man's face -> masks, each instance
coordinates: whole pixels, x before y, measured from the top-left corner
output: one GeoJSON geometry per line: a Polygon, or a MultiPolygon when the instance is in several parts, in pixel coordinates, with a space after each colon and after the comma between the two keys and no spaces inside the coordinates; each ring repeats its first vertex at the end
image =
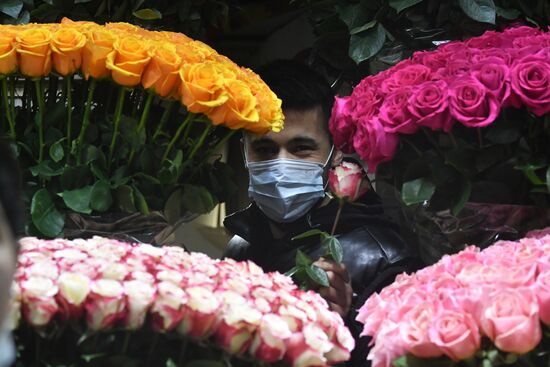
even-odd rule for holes
{"type": "Polygon", "coordinates": [[[9,295],[11,287],[13,274],[15,270],[16,256],[16,245],[14,236],[6,219],[2,206],[0,204],[0,327],[6,316],[9,302],[9,295]]]}
{"type": "Polygon", "coordinates": [[[284,111],[285,115],[285,125],[283,130],[278,133],[271,132],[261,136],[247,134],[245,138],[245,146],[248,162],[254,162],[281,158],[302,160],[324,164],[329,156],[331,145],[327,132],[323,126],[323,117],[321,107],[317,107],[309,110],[302,111],[290,110],[284,111]]]}

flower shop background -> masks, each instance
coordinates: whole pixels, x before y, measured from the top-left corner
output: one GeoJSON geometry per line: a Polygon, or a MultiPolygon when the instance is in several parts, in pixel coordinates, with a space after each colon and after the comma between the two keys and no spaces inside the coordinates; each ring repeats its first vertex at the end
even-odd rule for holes
{"type": "MultiPolygon", "coordinates": [[[[476,36],[489,29],[501,29],[507,25],[518,23],[545,28],[550,18],[550,6],[544,0],[514,1],[470,0],[452,0],[308,1],[217,1],[209,0],[172,2],[164,1],[125,0],[121,1],[94,0],[60,1],[11,0],[0,3],[1,22],[6,23],[47,22],[60,20],[64,15],[74,20],[115,21],[126,21],[149,28],[181,31],[192,37],[203,40],[238,63],[254,68],[276,58],[299,58],[308,62],[325,75],[339,93],[345,96],[365,76],[387,68],[408,57],[415,51],[434,48],[439,42],[476,36]]],[[[220,254],[228,236],[221,227],[221,220],[226,213],[245,206],[248,201],[246,190],[247,180],[240,153],[238,139],[235,135],[225,149],[227,162],[235,170],[238,192],[228,203],[217,206],[209,215],[200,217],[185,229],[179,228],[173,241],[179,242],[184,235],[194,238],[189,244],[201,244],[201,250],[215,256],[220,254]]],[[[396,205],[403,204],[392,199],[401,195],[382,182],[377,182],[379,192],[396,205]]],[[[392,214],[403,219],[404,214],[397,210],[392,214]]],[[[421,201],[422,189],[413,201],[421,201]]]]}

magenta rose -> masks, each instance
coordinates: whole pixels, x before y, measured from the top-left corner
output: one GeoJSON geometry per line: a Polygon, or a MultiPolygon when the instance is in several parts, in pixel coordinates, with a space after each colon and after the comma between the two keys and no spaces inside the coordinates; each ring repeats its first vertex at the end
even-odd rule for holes
{"type": "Polygon", "coordinates": [[[349,97],[336,97],[329,122],[329,129],[332,135],[335,146],[345,153],[353,153],[353,144],[352,139],[356,129],[356,125],[351,115],[353,103],[353,100],[349,97]]]}
{"type": "Polygon", "coordinates": [[[483,127],[489,125],[498,117],[500,110],[500,104],[495,96],[480,82],[476,79],[471,77],[465,77],[452,84],[449,90],[450,104],[450,111],[452,116],[465,126],[472,127],[483,127]]]}
{"type": "Polygon", "coordinates": [[[480,52],[472,56],[472,64],[475,65],[486,63],[496,59],[500,59],[507,65],[512,65],[513,59],[511,52],[509,50],[501,48],[490,48],[486,49],[480,50],[480,52]]]}
{"type": "Polygon", "coordinates": [[[351,116],[356,120],[363,118],[368,118],[377,113],[379,107],[382,102],[383,97],[376,85],[377,81],[369,76],[365,79],[357,86],[355,88],[351,96],[350,108],[345,109],[350,112],[351,116]]]}
{"type": "Polygon", "coordinates": [[[515,39],[523,37],[535,37],[543,33],[539,29],[527,26],[521,26],[517,27],[507,28],[502,34],[502,47],[512,47],[515,39]]]}
{"type": "Polygon", "coordinates": [[[408,111],[407,106],[410,94],[410,88],[401,88],[390,94],[386,97],[380,108],[379,115],[379,121],[383,124],[386,131],[390,133],[413,134],[420,128],[413,120],[413,115],[408,111]]]}
{"type": "Polygon", "coordinates": [[[375,172],[378,164],[382,162],[390,160],[394,156],[398,142],[398,138],[396,134],[389,133],[385,131],[383,126],[377,118],[359,120],[356,134],[353,141],[354,149],[365,162],[367,162],[369,172],[375,172]]]}
{"type": "Polygon", "coordinates": [[[396,71],[390,76],[382,82],[381,89],[384,93],[388,94],[396,91],[404,87],[408,87],[417,85],[431,79],[431,70],[427,66],[416,64],[412,64],[396,71]]]}
{"type": "Polygon", "coordinates": [[[448,107],[448,86],[445,81],[439,80],[440,81],[426,82],[414,88],[408,102],[407,106],[409,113],[417,119],[416,124],[429,127],[433,130],[442,130],[449,132],[452,126],[452,121],[448,107]]]}
{"type": "Polygon", "coordinates": [[[446,67],[440,69],[435,73],[436,79],[453,80],[469,75],[471,68],[471,64],[469,60],[465,58],[460,58],[458,59],[454,59],[449,61],[446,67]]]}
{"type": "Polygon", "coordinates": [[[414,53],[412,58],[413,62],[424,65],[429,68],[433,72],[437,71],[438,69],[446,67],[450,57],[450,53],[439,50],[434,51],[418,51],[414,53]]]}
{"type": "Polygon", "coordinates": [[[466,45],[472,48],[480,49],[484,49],[497,47],[501,47],[502,43],[502,35],[500,32],[492,31],[486,31],[482,36],[472,38],[466,41],[466,45]]]}
{"type": "Polygon", "coordinates": [[[472,76],[482,83],[487,88],[489,92],[493,94],[502,105],[504,108],[507,104],[508,98],[509,98],[511,89],[510,85],[509,68],[501,59],[497,58],[484,59],[484,63],[477,64],[473,67],[472,76]]]}
{"type": "Polygon", "coordinates": [[[515,107],[519,107],[523,105],[527,106],[535,115],[541,116],[550,111],[550,65],[544,57],[536,56],[528,56],[520,60],[512,66],[511,73],[511,83],[513,94],[512,93],[511,104],[515,107]]]}

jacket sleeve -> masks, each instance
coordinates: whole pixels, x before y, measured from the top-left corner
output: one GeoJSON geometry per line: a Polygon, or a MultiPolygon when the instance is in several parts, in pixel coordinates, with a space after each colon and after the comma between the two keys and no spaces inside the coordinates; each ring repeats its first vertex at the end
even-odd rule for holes
{"type": "Polygon", "coordinates": [[[222,256],[222,258],[230,258],[237,261],[244,261],[250,259],[247,255],[248,251],[249,243],[245,240],[239,236],[235,235],[230,239],[222,256]]]}

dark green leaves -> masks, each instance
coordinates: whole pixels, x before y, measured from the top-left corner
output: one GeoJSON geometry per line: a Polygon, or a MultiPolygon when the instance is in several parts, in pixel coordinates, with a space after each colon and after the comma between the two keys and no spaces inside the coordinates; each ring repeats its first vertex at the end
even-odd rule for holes
{"type": "Polygon", "coordinates": [[[90,194],[90,207],[94,210],[98,212],[105,212],[112,206],[113,200],[111,193],[111,188],[108,182],[101,180],[94,184],[90,194]]]}
{"type": "Polygon", "coordinates": [[[384,28],[381,23],[377,23],[376,26],[362,32],[352,35],[350,39],[349,56],[357,63],[367,60],[379,52],[382,48],[386,39],[386,33],[384,28]]]}
{"type": "Polygon", "coordinates": [[[389,5],[397,11],[398,13],[417,4],[422,2],[424,0],[389,0],[389,5]]]}
{"type": "Polygon", "coordinates": [[[324,287],[329,287],[330,285],[327,274],[324,270],[315,265],[310,265],[305,268],[307,275],[315,282],[319,284],[324,287]]]}
{"type": "Polygon", "coordinates": [[[431,180],[427,178],[420,178],[411,181],[405,182],[402,187],[402,198],[403,202],[407,205],[422,203],[426,201],[430,200],[435,191],[435,186],[431,180]]]}
{"type": "Polygon", "coordinates": [[[90,202],[91,194],[92,190],[92,186],[87,186],[82,188],[74,190],[66,191],[59,194],[62,197],[65,204],[68,208],[76,212],[80,213],[89,214],[91,213],[90,202]]]}
{"type": "Polygon", "coordinates": [[[292,240],[296,240],[303,239],[309,237],[326,233],[327,232],[322,231],[319,229],[312,229],[298,235],[292,238],[292,240]]]}
{"type": "Polygon", "coordinates": [[[133,12],[133,15],[138,18],[144,20],[155,20],[162,19],[162,14],[156,9],[144,8],[146,9],[141,9],[133,12]]]}
{"type": "Polygon", "coordinates": [[[336,237],[332,236],[327,236],[322,240],[321,245],[326,249],[326,254],[330,256],[336,263],[341,263],[343,259],[343,249],[339,241],[336,237]]]}
{"type": "Polygon", "coordinates": [[[479,22],[486,23],[495,24],[496,16],[496,7],[493,0],[457,0],[460,6],[466,15],[475,20],[479,22]]]}
{"type": "Polygon", "coordinates": [[[57,210],[53,201],[49,193],[46,189],[39,189],[34,195],[31,202],[31,215],[34,226],[47,237],[54,237],[60,234],[63,229],[65,219],[64,215],[57,210]]]}
{"type": "Polygon", "coordinates": [[[12,18],[17,19],[20,13],[23,8],[23,0],[3,0],[0,4],[0,12],[4,13],[12,18]]]}
{"type": "Polygon", "coordinates": [[[51,146],[49,150],[49,154],[53,161],[57,163],[63,159],[65,154],[64,153],[63,143],[65,140],[64,138],[60,140],[59,140],[52,145],[51,146]]]}
{"type": "Polygon", "coordinates": [[[295,259],[297,266],[306,266],[304,267],[310,266],[313,262],[303,251],[299,250],[297,250],[295,259]]]}
{"type": "Polygon", "coordinates": [[[213,196],[205,187],[187,184],[184,184],[183,187],[182,204],[185,208],[194,213],[203,214],[210,212],[216,206],[218,202],[213,196]]]}

